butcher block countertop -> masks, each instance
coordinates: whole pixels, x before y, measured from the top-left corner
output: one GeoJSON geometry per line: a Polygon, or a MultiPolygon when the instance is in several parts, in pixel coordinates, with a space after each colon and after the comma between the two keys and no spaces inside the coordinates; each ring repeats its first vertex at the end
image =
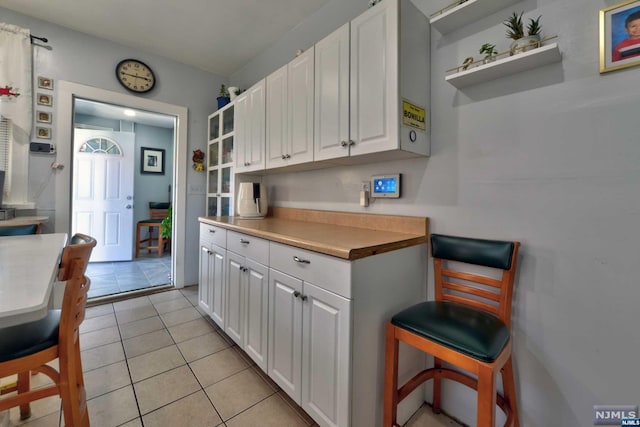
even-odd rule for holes
{"type": "Polygon", "coordinates": [[[239,217],[199,217],[200,222],[243,233],[249,235],[337,257],[349,260],[354,260],[381,253],[425,243],[428,239],[428,217],[417,217],[369,214],[311,210],[289,208],[272,208],[265,219],[243,219],[239,217]]]}

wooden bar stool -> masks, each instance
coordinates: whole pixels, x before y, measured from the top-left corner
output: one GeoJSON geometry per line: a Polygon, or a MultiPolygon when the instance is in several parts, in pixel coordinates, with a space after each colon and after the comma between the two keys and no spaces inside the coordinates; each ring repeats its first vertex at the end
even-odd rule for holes
{"type": "Polygon", "coordinates": [[[433,411],[440,413],[441,387],[442,379],[454,380],[478,391],[477,423],[478,427],[493,427],[495,422],[494,415],[496,403],[507,415],[506,426],[519,426],[510,336],[512,294],[519,242],[484,240],[432,234],[431,247],[434,263],[435,287],[435,300],[417,304],[395,315],[387,325],[384,402],[384,427],[397,427],[397,404],[426,380],[433,379],[433,411]],[[434,367],[420,372],[402,386],[398,388],[398,350],[400,340],[434,356],[434,367]],[[495,279],[468,271],[469,264],[501,270],[501,279],[495,279]],[[504,397],[496,392],[496,375],[499,371],[502,375],[504,397]],[[473,375],[443,367],[443,363],[454,365],[473,375]]]}
{"type": "Polygon", "coordinates": [[[156,250],[160,258],[163,253],[164,245],[165,241],[162,235],[161,226],[162,221],[167,217],[170,204],[169,202],[149,202],[149,218],[138,222],[136,230],[136,247],[135,256],[137,259],[140,250],[147,250],[150,254],[151,250],[156,250]],[[148,228],[148,234],[146,238],[142,239],[142,228],[148,228]],[[157,237],[154,236],[157,231],[157,237]]]}

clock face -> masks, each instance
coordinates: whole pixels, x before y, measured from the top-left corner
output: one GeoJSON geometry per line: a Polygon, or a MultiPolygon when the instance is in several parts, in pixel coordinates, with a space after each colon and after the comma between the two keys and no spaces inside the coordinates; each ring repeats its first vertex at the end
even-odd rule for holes
{"type": "Polygon", "coordinates": [[[145,64],[140,61],[132,59],[126,59],[120,62],[119,62],[116,68],[116,76],[119,82],[127,89],[133,92],[140,93],[148,92],[153,89],[155,82],[155,77],[151,69],[145,64]]]}

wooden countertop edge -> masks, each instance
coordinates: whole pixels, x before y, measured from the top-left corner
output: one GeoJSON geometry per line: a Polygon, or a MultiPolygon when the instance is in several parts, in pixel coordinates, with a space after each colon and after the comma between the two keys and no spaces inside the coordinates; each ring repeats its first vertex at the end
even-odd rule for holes
{"type": "MultiPolygon", "coordinates": [[[[379,229],[405,234],[412,234],[416,237],[403,238],[399,240],[380,244],[355,248],[347,248],[279,233],[253,229],[223,221],[219,221],[212,217],[199,217],[199,221],[208,224],[260,238],[349,260],[354,260],[378,254],[421,244],[428,242],[428,218],[414,217],[404,217],[385,215],[373,219],[371,226],[360,218],[359,227],[345,223],[345,220],[352,220],[362,216],[375,217],[379,215],[365,214],[346,214],[338,212],[339,221],[330,222],[330,216],[334,212],[316,211],[312,212],[321,212],[321,215],[303,215],[307,219],[320,219],[320,221],[301,220],[301,210],[295,209],[292,215],[274,215],[274,218],[295,221],[311,222],[319,224],[344,226],[356,228],[379,229]],[[399,220],[404,222],[405,226],[396,227],[392,225],[399,220]],[[381,224],[387,225],[382,228],[381,224]]],[[[277,208],[283,210],[290,210],[287,208],[277,208]]]]}

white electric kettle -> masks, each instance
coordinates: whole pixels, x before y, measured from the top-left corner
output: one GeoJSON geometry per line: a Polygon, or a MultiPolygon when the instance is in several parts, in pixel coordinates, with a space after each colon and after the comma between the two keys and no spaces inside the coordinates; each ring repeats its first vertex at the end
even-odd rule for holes
{"type": "Polygon", "coordinates": [[[237,214],[243,218],[263,218],[267,213],[268,206],[266,190],[265,186],[260,183],[247,182],[245,183],[240,183],[237,201],[237,214]]]}

